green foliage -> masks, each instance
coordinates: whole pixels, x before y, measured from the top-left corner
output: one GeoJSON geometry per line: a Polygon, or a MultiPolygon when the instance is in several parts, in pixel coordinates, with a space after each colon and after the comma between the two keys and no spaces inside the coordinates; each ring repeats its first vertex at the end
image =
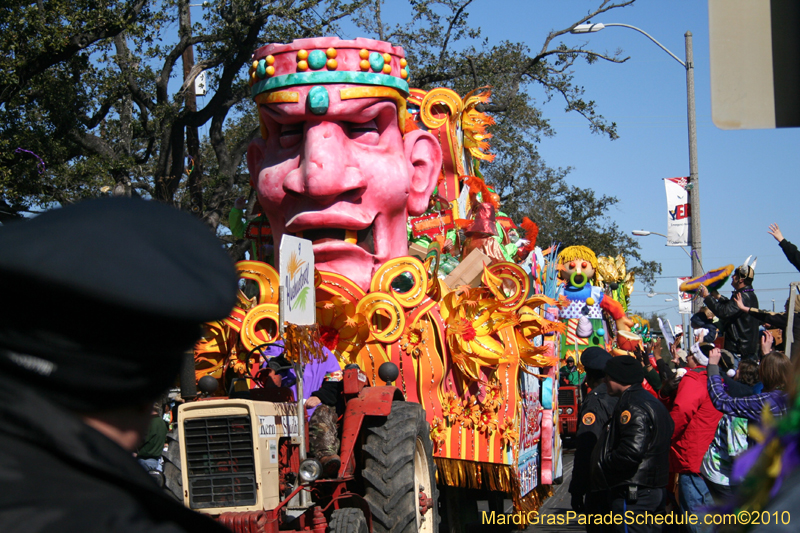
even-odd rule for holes
{"type": "Polygon", "coordinates": [[[137,0],[126,2],[71,0],[40,0],[36,3],[14,2],[0,9],[0,165],[0,220],[56,203],[66,204],[81,198],[106,194],[143,195],[192,209],[216,226],[225,201],[232,200],[231,190],[241,185],[241,159],[253,133],[254,116],[226,131],[228,115],[249,96],[246,73],[251,52],[264,44],[335,32],[337,22],[361,5],[361,0],[250,1],[230,0],[203,8],[203,23],[188,24],[188,0],[137,0]],[[210,123],[209,158],[203,162],[214,173],[206,179],[201,163],[188,179],[184,167],[184,130],[210,123]],[[203,108],[193,109],[182,86],[181,55],[193,46],[196,64],[184,85],[191,88],[195,75],[207,69],[213,96],[203,108]],[[35,153],[45,161],[47,169],[40,173],[34,155],[14,152],[18,147],[35,153]],[[190,192],[201,191],[199,202],[190,192]]]}

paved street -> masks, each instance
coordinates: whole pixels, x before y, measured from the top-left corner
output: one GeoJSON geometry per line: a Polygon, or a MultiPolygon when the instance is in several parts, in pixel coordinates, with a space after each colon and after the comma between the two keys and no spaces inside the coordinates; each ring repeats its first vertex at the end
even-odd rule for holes
{"type": "MultiPolygon", "coordinates": [[[[571,511],[570,500],[570,495],[568,491],[569,484],[572,476],[572,471],[574,455],[572,449],[564,450],[563,458],[563,483],[555,486],[555,491],[553,495],[545,501],[544,505],[540,509],[540,515],[565,515],[567,511],[571,511]]],[[[531,525],[525,532],[548,533],[571,532],[585,531],[583,527],[574,522],[569,525],[531,525]]]]}

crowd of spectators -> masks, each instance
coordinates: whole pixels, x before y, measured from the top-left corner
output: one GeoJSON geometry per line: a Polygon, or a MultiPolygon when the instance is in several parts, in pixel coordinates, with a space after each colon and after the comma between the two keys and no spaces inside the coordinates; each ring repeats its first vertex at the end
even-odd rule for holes
{"type": "MultiPolygon", "coordinates": [[[[753,446],[751,426],[760,424],[765,412],[780,418],[788,412],[794,378],[791,360],[782,350],[780,334],[788,325],[789,301],[783,314],[758,310],[758,300],[753,289],[754,267],[746,263],[735,270],[732,277],[733,293],[729,299],[703,287],[697,292],[705,305],[691,319],[694,336],[691,343],[684,343],[681,333],[667,346],[669,357],[662,357],[662,342],[648,343],[632,357],[607,357],[604,370],[597,370],[598,353],[584,354],[581,361],[592,379],[580,412],[576,456],[584,464],[590,455],[590,476],[571,483],[572,508],[577,512],[645,513],[673,512],[697,516],[698,524],[682,524],[679,530],[694,532],[712,531],[712,527],[704,524],[703,516],[733,502],[743,478],[733,467],[737,457],[753,446]],[[608,420],[602,428],[595,426],[598,419],[608,420]],[[617,398],[616,402],[605,400],[609,396],[617,398]]],[[[777,224],[768,228],[792,264],[800,270],[800,252],[782,236],[777,224]]],[[[623,523],[609,526],[587,524],[587,530],[662,531],[660,525],[623,523]]],[[[800,295],[795,303],[794,335],[800,339],[800,295]]],[[[562,378],[575,373],[569,365],[562,370],[562,378]]]]}

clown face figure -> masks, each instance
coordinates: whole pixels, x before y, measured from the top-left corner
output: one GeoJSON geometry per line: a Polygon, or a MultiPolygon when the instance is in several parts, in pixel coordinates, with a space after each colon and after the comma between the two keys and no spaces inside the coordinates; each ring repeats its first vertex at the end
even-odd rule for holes
{"type": "Polygon", "coordinates": [[[247,151],[251,183],[270,223],[276,244],[286,233],[312,240],[317,269],[342,274],[366,290],[375,271],[388,260],[408,254],[406,217],[424,213],[441,169],[441,148],[433,134],[420,130],[406,131],[407,66],[403,50],[384,42],[365,39],[343,41],[336,38],[318,38],[264,46],[253,55],[252,94],[258,104],[262,138],[254,140],[247,151]]]}
{"type": "Polygon", "coordinates": [[[569,305],[561,311],[560,318],[567,326],[567,333],[562,335],[561,348],[562,358],[571,350],[578,358],[583,350],[590,346],[598,346],[608,349],[610,333],[603,319],[603,310],[607,311],[614,319],[618,329],[628,330],[628,323],[621,305],[603,292],[601,288],[592,285],[597,267],[597,258],[592,250],[583,246],[572,246],[564,249],[559,255],[559,276],[565,283],[559,287],[559,293],[568,299],[569,305]]]}

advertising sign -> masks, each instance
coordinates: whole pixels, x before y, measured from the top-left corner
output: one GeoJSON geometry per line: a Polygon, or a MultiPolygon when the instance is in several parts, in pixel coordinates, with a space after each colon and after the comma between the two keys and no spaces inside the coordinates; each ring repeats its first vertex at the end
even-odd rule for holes
{"type": "Polygon", "coordinates": [[[679,299],[679,314],[691,314],[692,304],[692,295],[688,293],[682,292],[680,291],[680,287],[683,283],[692,278],[688,277],[677,278],[677,283],[679,299]]]}
{"type": "Polygon", "coordinates": [[[689,192],[686,188],[688,181],[688,177],[681,177],[677,178],[664,179],[666,190],[668,214],[667,246],[687,246],[691,243],[690,226],[690,211],[689,192]]]}
{"type": "Polygon", "coordinates": [[[316,321],[316,305],[314,281],[314,258],[311,241],[284,234],[281,241],[280,250],[280,282],[283,300],[281,321],[299,325],[313,325],[316,321]]]}

